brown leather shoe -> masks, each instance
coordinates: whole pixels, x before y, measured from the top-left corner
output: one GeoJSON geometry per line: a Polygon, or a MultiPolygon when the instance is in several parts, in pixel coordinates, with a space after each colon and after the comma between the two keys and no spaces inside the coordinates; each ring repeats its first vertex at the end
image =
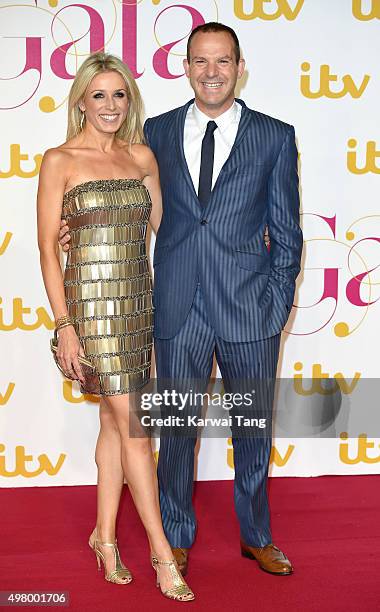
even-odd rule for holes
{"type": "Polygon", "coordinates": [[[182,576],[185,576],[187,572],[188,567],[188,563],[189,549],[185,548],[172,548],[172,551],[175,559],[177,563],[182,576]]]}
{"type": "Polygon", "coordinates": [[[284,553],[272,543],[261,548],[248,546],[241,540],[241,553],[243,557],[257,561],[261,569],[275,575],[288,575],[293,572],[293,568],[290,562],[284,553]]]}

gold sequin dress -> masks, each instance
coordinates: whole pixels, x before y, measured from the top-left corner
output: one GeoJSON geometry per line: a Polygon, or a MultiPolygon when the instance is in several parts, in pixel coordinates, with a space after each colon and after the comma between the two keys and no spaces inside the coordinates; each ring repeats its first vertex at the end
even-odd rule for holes
{"type": "Polygon", "coordinates": [[[89,181],[78,185],[64,195],[62,217],[68,222],[71,238],[64,278],[64,284],[67,307],[87,357],[91,360],[99,374],[102,395],[122,394],[137,390],[148,381],[150,374],[153,323],[152,284],[146,250],[146,229],[151,210],[151,202],[148,190],[139,179],[110,179],[89,181]]]}

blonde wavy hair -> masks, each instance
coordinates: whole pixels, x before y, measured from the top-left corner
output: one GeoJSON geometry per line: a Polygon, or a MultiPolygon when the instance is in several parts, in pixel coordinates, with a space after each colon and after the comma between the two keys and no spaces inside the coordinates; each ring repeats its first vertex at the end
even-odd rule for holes
{"type": "Polygon", "coordinates": [[[143,106],[141,95],[134,78],[127,65],[120,59],[113,55],[102,52],[97,52],[88,56],[79,68],[70,90],[68,102],[68,116],[67,141],[82,132],[83,114],[79,107],[80,103],[83,99],[90,83],[95,76],[103,72],[114,71],[119,73],[125,82],[129,104],[127,117],[117,132],[115,136],[129,144],[140,143],[144,143],[144,137],[142,124],[143,106]]]}

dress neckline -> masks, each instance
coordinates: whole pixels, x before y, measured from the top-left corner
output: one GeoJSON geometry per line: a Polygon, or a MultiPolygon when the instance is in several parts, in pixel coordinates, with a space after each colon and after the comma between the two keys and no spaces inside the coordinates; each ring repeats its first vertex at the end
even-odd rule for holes
{"type": "Polygon", "coordinates": [[[131,184],[134,186],[138,186],[142,185],[142,179],[132,178],[113,178],[111,179],[97,179],[85,181],[76,185],[66,192],[64,193],[63,198],[65,200],[71,196],[86,190],[89,188],[94,188],[99,190],[103,184],[107,184],[111,187],[121,184],[131,184]]]}

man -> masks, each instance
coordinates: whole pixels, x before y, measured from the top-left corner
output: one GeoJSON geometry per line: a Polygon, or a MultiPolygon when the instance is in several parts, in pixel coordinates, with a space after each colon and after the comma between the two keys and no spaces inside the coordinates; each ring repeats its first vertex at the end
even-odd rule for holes
{"type": "MultiPolygon", "coordinates": [[[[236,34],[231,28],[217,23],[209,23],[195,29],[190,36],[184,68],[196,97],[182,107],[146,121],[145,136],[158,161],[163,198],[163,217],[157,236],[154,255],[155,348],[158,379],[201,381],[206,385],[210,377],[214,353],[227,390],[237,391],[236,380],[275,379],[281,333],[291,310],[302,248],[302,235],[299,225],[299,203],[296,147],[293,127],[247,108],[243,101],[234,99],[235,87],[245,68],[236,34]],[[264,239],[266,225],[269,229],[271,245],[268,252],[264,239]]],[[[270,437],[243,436],[233,429],[235,476],[235,506],[240,525],[242,555],[257,560],[261,568],[276,575],[289,575],[293,569],[287,557],[272,543],[266,487],[271,445],[270,437]]],[[[186,574],[189,550],[195,537],[196,523],[192,501],[195,438],[188,436],[161,436],[158,469],[161,511],[165,530],[182,573],[186,574]]],[[[271,410],[272,390],[264,400],[271,410]]]]}

